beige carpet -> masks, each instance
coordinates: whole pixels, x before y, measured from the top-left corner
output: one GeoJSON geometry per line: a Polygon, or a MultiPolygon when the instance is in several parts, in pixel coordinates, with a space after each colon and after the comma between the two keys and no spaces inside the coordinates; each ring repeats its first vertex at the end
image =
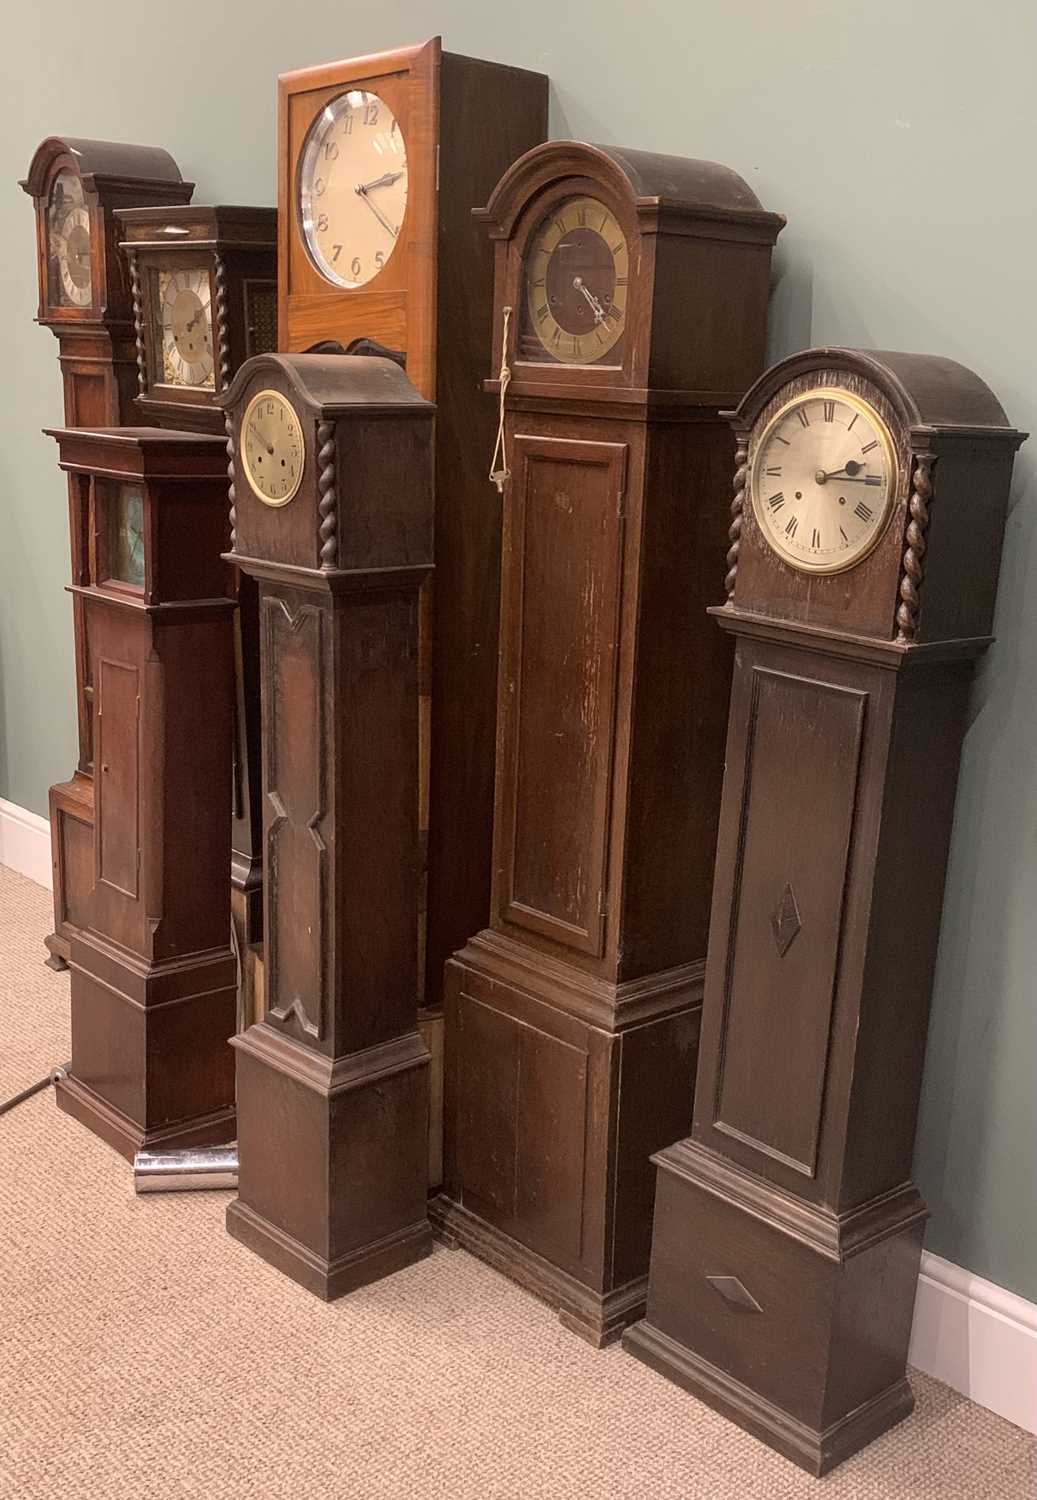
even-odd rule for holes
{"type": "MultiPolygon", "coordinates": [[[[819,1484],[613,1347],[599,1355],[562,1329],[551,1312],[463,1253],[439,1251],[429,1261],[330,1306],[321,1304],[232,1242],[223,1230],[224,1194],[134,1198],[129,1165],[57,1111],[49,1091],[0,1119],[0,1498],[100,1497],[104,1500],[336,1500],[572,1497],[576,1500],[785,1500],[822,1493],[834,1500],[1032,1500],[1035,1444],[1025,1434],[925,1376],[914,1377],[918,1403],[914,1417],[819,1484]]],[[[40,963],[50,897],[32,884],[0,868],[0,1099],[67,1058],[68,981],[40,963]]]]}

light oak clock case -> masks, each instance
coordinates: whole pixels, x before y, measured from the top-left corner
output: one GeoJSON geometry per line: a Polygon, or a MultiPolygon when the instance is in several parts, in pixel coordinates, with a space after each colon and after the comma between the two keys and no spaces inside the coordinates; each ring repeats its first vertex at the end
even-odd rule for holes
{"type": "Polygon", "coordinates": [[[743,180],[722,166],[558,141],[530,151],[507,172],[482,213],[496,256],[494,367],[500,368],[503,309],[520,306],[527,244],[549,208],[578,194],[602,202],[624,230],[631,269],[622,364],[578,367],[517,358],[518,319],[509,322],[506,446],[512,475],[505,486],[493,871],[489,923],[446,966],[446,1184],[432,1211],[446,1231],[544,1296],[571,1327],[596,1344],[607,1342],[644,1308],[653,1185],[647,1156],[689,1125],[731,655],[704,615],[724,553],[730,437],[718,410],[751,382],[763,364],[771,248],[784,220],[763,210],[743,180]]]}
{"type": "Polygon", "coordinates": [[[259,584],[263,740],[265,1016],[236,1039],[240,1170],[238,1197],[227,1212],[233,1235],[322,1298],[332,1298],[428,1253],[427,1185],[429,1056],[417,1028],[415,931],[418,901],[418,601],[431,566],[433,412],[394,362],[380,358],[281,354],[255,357],[242,367],[225,396],[233,527],[230,560],[259,584]],[[251,401],[262,392],[291,409],[301,430],[304,457],[300,485],[288,503],[268,505],[250,485],[242,458],[241,424],[251,401]]]}
{"type": "Polygon", "coordinates": [[[234,1138],[233,1056],[228,1042],[235,1025],[236,962],[229,942],[230,906],[226,866],[230,832],[230,740],[233,705],[233,611],[229,572],[221,557],[227,534],[225,447],[222,439],[146,428],[55,429],[61,460],[88,519],[90,543],[82,582],[76,585],[94,669],[93,724],[97,753],[91,894],[83,927],[73,935],[71,950],[72,1067],[57,1087],[58,1104],[128,1158],[141,1148],[173,1148],[234,1138]],[[119,496],[131,497],[140,516],[141,567],[128,577],[117,546],[119,496]]]}
{"type": "MultiPolygon", "coordinates": [[[[68,426],[135,424],[136,364],[131,290],[119,249],[115,210],[130,204],[179,204],[189,202],[194,185],[183,180],[174,159],[161,148],[52,136],[40,143],[21,186],[34,201],[40,301],[36,321],[51,328],[58,340],[64,399],[64,421],[68,426]],[[48,207],[54,182],[66,172],[80,181],[89,224],[91,255],[90,301],[84,306],[68,306],[52,300],[48,261],[48,207]]],[[[73,605],[79,758],[73,779],[49,789],[54,885],[55,931],[46,940],[52,967],[65,968],[72,936],[84,925],[92,879],[93,771],[92,724],[92,680],[81,601],[74,596],[73,605]]],[[[82,586],[87,575],[87,518],[78,505],[76,486],[69,484],[69,506],[72,582],[82,586]]]]}
{"type": "Polygon", "coordinates": [[[429,1007],[439,1004],[444,960],[486,921],[490,870],[501,512],[486,481],[486,457],[493,442],[493,405],[478,389],[489,368],[492,252],[470,212],[491,190],[510,163],[547,134],[547,80],[543,75],[445,52],[436,38],[422,44],[284,75],[279,81],[279,348],[298,352],[329,341],[348,349],[365,340],[401,355],[413,386],[437,405],[436,466],[435,585],[423,602],[422,658],[423,744],[422,829],[427,828],[427,894],[419,952],[421,990],[429,1007]],[[382,271],[357,289],[335,286],[321,275],[307,250],[299,219],[298,165],[309,128],[321,109],[346,89],[367,89],[383,99],[398,121],[407,149],[409,183],[406,214],[395,249],[382,271]]]}
{"type": "Polygon", "coordinates": [[[786,359],[758,381],[732,417],[738,448],[725,606],[711,611],[736,648],[693,1125],[690,1137],[660,1153],[647,1317],[625,1336],[626,1347],[815,1474],[830,1468],[911,1411],[905,1367],[926,1208],[910,1172],[959,759],[974,665],[989,644],[1014,452],[1022,440],[983,381],[960,365],[937,357],[823,348],[786,359]],[[755,447],[771,416],[793,396],[822,387],[842,388],[877,411],[893,439],[893,497],[888,522],[872,551],[846,572],[814,576],[786,564],[765,539],[745,488],[755,447]]]}

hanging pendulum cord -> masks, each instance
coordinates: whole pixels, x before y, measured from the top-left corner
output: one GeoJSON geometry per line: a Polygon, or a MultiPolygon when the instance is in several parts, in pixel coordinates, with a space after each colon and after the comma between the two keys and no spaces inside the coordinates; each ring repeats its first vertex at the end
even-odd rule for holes
{"type": "Polygon", "coordinates": [[[59,1081],[69,1076],[71,1062],[55,1068],[44,1078],[7,1100],[0,1102],[0,1117],[20,1104],[59,1081]]]}
{"type": "Polygon", "coordinates": [[[506,305],[503,310],[502,351],[502,358],[499,376],[499,420],[497,436],[488,478],[495,484],[499,495],[503,495],[504,485],[510,477],[505,446],[505,405],[507,389],[511,379],[511,372],[507,363],[509,327],[512,308],[506,305]],[[500,456],[500,468],[496,466],[500,456]]]}

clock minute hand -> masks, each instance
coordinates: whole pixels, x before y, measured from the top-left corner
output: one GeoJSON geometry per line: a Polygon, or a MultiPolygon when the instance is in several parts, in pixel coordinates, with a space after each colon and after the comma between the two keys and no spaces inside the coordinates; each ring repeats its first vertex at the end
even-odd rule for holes
{"type": "Polygon", "coordinates": [[[364,184],[358,185],[357,193],[365,193],[374,188],[391,185],[404,175],[403,169],[394,171],[388,171],[377,178],[364,184]]]}
{"type": "Polygon", "coordinates": [[[396,239],[399,232],[370,198],[364,185],[357,185],[355,189],[356,193],[369,208],[386,230],[396,239]]]}

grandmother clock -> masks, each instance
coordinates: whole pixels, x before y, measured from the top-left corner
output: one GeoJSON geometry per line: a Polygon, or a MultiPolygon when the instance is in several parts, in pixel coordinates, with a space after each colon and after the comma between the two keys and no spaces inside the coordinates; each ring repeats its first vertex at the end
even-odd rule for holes
{"type": "Polygon", "coordinates": [[[52,430],[87,526],[83,582],[72,586],[81,603],[93,675],[93,729],[96,760],[92,887],[85,926],[73,935],[71,950],[72,1067],[56,1088],[59,1105],[129,1158],[139,1149],[223,1142],[234,1136],[233,1055],[227,1042],[235,1026],[236,978],[225,862],[230,832],[230,740],[233,705],[233,601],[222,553],[227,533],[225,444],[221,438],[143,428],[52,430]]]}
{"type": "Polygon", "coordinates": [[[329,1300],[428,1253],[427,1187],[429,1056],[417,1028],[415,927],[417,916],[418,600],[431,565],[434,407],[420,398],[396,362],[376,357],[264,355],[246,362],[225,394],[233,527],[230,560],[258,581],[261,636],[264,844],[265,1017],[236,1038],[240,1194],[227,1211],[229,1232],[317,1295],[329,1300]]]}
{"type": "MultiPolygon", "coordinates": [[[[117,211],[132,285],[139,389],[135,402],[142,419],[167,428],[224,433],[224,414],[217,403],[241,364],[253,355],[276,348],[276,210],[268,208],[189,205],[175,208],[136,208],[117,211]]],[[[262,931],[258,601],[254,581],[239,573],[235,649],[236,674],[231,875],[233,917],[241,969],[243,1012],[248,1021],[255,1019],[257,947],[262,931]]]]}
{"type": "Polygon", "coordinates": [[[1023,440],[979,377],[945,358],[822,348],[782,361],[757,382],[732,417],[738,445],[726,606],[712,610],[736,651],[692,1137],[660,1152],[647,1317],[624,1337],[627,1349],[816,1475],[831,1468],[911,1411],[906,1359],[926,1209],[910,1175],[930,997],[960,754],[974,662],[988,647],[1014,453],[1023,440]]]}
{"type": "Polygon", "coordinates": [[[647,1157],[689,1122],[731,663],[728,650],[704,617],[711,581],[724,553],[729,433],[717,410],[750,383],[763,364],[771,252],[784,219],[764,211],[744,181],[720,165],[557,141],[528,152],[501,180],[482,215],[496,247],[494,368],[510,364],[504,439],[513,470],[506,482],[491,920],[446,967],[446,1188],[432,1210],[442,1229],[558,1306],[568,1326],[600,1345],[644,1310],[653,1180],[647,1157]]]}
{"type": "Polygon", "coordinates": [[[494,413],[477,392],[487,370],[493,273],[490,246],[471,218],[471,205],[484,201],[508,165],[547,134],[548,79],[540,74],[443,52],[437,37],[423,44],[284,75],[279,81],[279,348],[301,352],[329,339],[345,347],[378,345],[403,357],[409,378],[424,397],[437,403],[434,605],[423,597],[421,829],[427,829],[427,908],[419,944],[419,987],[429,1007],[440,1005],[443,961],[486,921],[490,871],[501,513],[486,490],[482,456],[492,441],[494,413]]]}
{"type": "MultiPolygon", "coordinates": [[[[57,338],[64,390],[64,420],[70,427],[135,423],[136,366],[131,292],[118,251],[115,210],[129,204],[177,204],[189,202],[194,184],[184,182],[174,160],[164,149],[51,136],[37,147],[22,187],[35,201],[40,300],[37,321],[52,328],[57,338]]],[[[80,595],[73,597],[79,760],[72,780],[49,789],[54,875],[55,932],[46,939],[51,967],[66,968],[71,937],[84,926],[92,879],[93,802],[91,720],[92,678],[80,595]]],[[[73,583],[84,585],[88,575],[86,517],[77,507],[78,489],[69,483],[70,531],[73,583]]]]}

